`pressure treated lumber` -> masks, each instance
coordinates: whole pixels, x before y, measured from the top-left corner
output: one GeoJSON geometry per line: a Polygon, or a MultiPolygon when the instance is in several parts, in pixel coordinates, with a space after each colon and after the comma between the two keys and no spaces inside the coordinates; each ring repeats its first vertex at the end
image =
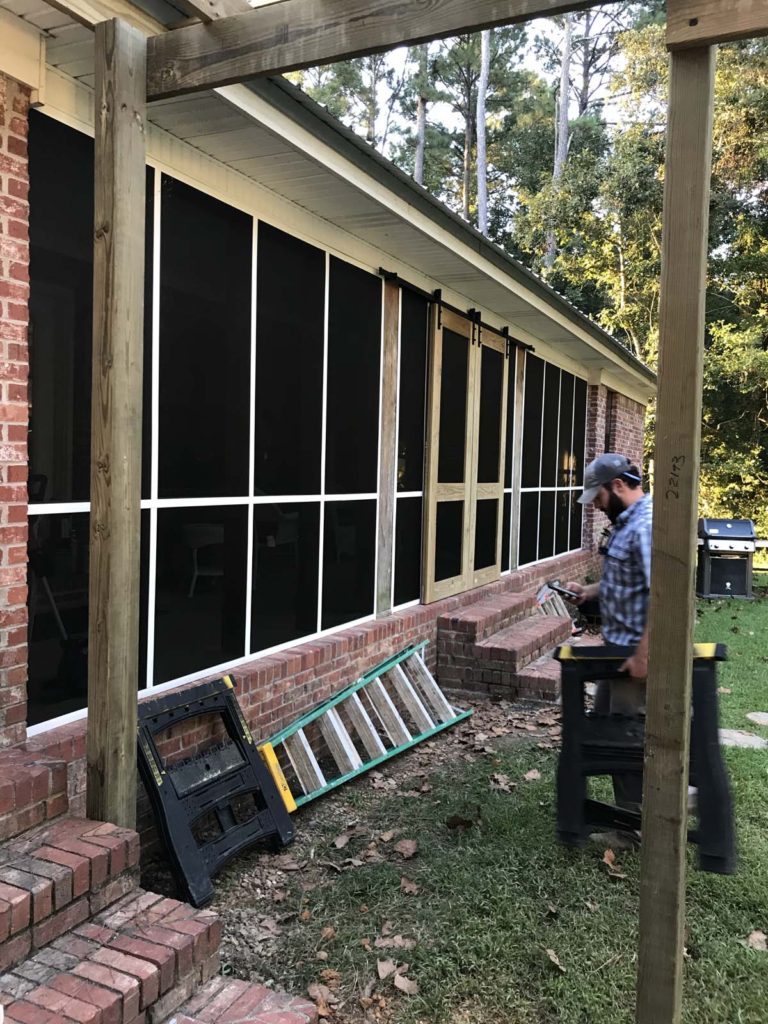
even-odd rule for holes
{"type": "Polygon", "coordinates": [[[116,19],[98,24],[95,37],[95,158],[92,419],[89,609],[87,768],[87,811],[90,818],[128,827],[135,826],[137,774],[136,751],[139,629],[140,508],[145,226],[145,81],[146,39],[141,31],[116,19]]]}
{"type": "Polygon", "coordinates": [[[276,74],[445,37],[586,8],[594,5],[594,0],[399,0],[284,0],[278,3],[206,25],[189,26],[152,39],[148,53],[148,96],[153,100],[226,85],[253,77],[276,74]]]}
{"type": "Polygon", "coordinates": [[[671,49],[690,47],[703,47],[717,43],[760,36],[768,34],[768,0],[667,0],[667,46],[671,49]]]}
{"type": "Polygon", "coordinates": [[[640,1024],[680,1024],[685,906],[685,859],[694,608],[694,579],[702,398],[702,378],[715,50],[705,48],[672,53],[671,61],[664,204],[654,508],[642,837],[639,958],[636,1021],[640,1024]]]}
{"type": "Polygon", "coordinates": [[[393,572],[397,454],[397,415],[398,353],[400,322],[400,289],[394,281],[386,281],[384,285],[383,308],[383,339],[380,430],[380,462],[378,491],[377,579],[376,592],[376,615],[386,615],[391,611],[393,598],[393,572]]]}

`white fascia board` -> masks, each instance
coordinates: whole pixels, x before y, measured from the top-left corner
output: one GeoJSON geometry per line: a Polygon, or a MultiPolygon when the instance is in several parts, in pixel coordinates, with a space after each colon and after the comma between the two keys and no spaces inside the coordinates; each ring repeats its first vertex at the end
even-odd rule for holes
{"type": "Polygon", "coordinates": [[[36,105],[42,102],[45,82],[45,37],[33,26],[5,10],[0,8],[0,72],[26,86],[32,90],[32,103],[36,105]]]}

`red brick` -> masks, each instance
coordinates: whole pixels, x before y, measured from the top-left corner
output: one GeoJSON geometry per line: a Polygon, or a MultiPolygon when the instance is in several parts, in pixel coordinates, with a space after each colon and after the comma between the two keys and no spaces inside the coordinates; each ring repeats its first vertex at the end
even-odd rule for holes
{"type": "Polygon", "coordinates": [[[146,961],[108,948],[101,948],[91,955],[91,962],[99,963],[135,977],[141,983],[141,999],[142,1009],[149,1006],[157,1000],[159,993],[159,972],[157,968],[146,961]]]}
{"type": "Polygon", "coordinates": [[[100,1010],[103,1024],[120,1024],[122,1013],[122,1000],[119,994],[113,990],[98,985],[86,979],[63,973],[52,979],[48,984],[50,988],[83,1002],[95,1006],[100,1010]]]}
{"type": "Polygon", "coordinates": [[[90,882],[91,888],[97,888],[104,883],[107,877],[109,857],[107,851],[95,845],[78,839],[65,836],[59,836],[49,841],[56,849],[79,855],[87,859],[90,865],[90,882]]]}
{"type": "Polygon", "coordinates": [[[174,953],[176,960],[176,971],[179,978],[183,977],[191,971],[193,967],[194,939],[190,936],[157,925],[135,930],[131,934],[162,946],[166,947],[174,953]]]}
{"type": "Polygon", "coordinates": [[[52,862],[69,868],[73,874],[73,895],[76,898],[89,890],[89,862],[86,857],[66,851],[52,848],[46,845],[33,851],[33,856],[38,859],[52,862]]]}
{"type": "Polygon", "coordinates": [[[36,923],[51,915],[53,911],[53,884],[51,880],[37,876],[10,865],[0,867],[0,882],[28,892],[32,898],[32,920],[36,923]]]}
{"type": "Polygon", "coordinates": [[[164,993],[172,987],[175,981],[175,954],[173,950],[143,938],[117,933],[109,943],[110,948],[148,962],[158,969],[160,976],[160,994],[164,993]]]}
{"type": "Polygon", "coordinates": [[[27,994],[25,999],[50,1011],[61,1014],[81,1024],[100,1024],[101,1018],[101,1012],[98,1007],[78,1000],[46,986],[40,986],[27,994]]]}
{"type": "Polygon", "coordinates": [[[33,939],[36,949],[46,945],[87,919],[89,915],[89,906],[87,898],[82,898],[34,927],[33,932],[33,939]]]}
{"type": "Polygon", "coordinates": [[[0,898],[10,909],[10,933],[13,934],[27,927],[30,923],[31,911],[31,897],[29,893],[15,887],[0,882],[0,898]]]}
{"type": "Polygon", "coordinates": [[[131,1021],[139,1014],[141,993],[140,984],[137,979],[125,973],[108,966],[88,960],[79,964],[72,970],[72,974],[92,981],[97,984],[114,991],[121,996],[123,1004],[122,1018],[124,1022],[131,1021]]]}
{"type": "Polygon", "coordinates": [[[31,934],[29,929],[12,938],[7,940],[0,945],[0,970],[6,970],[10,967],[19,963],[26,958],[31,949],[31,934]]]}
{"type": "Polygon", "coordinates": [[[18,1000],[5,1008],[5,1019],[20,1022],[20,1024],[71,1024],[63,1017],[25,1000],[18,1000]]]}

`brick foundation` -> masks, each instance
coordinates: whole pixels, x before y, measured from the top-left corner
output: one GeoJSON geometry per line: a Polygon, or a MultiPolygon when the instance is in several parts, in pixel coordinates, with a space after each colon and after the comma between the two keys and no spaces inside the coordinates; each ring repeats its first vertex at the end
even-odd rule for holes
{"type": "Polygon", "coordinates": [[[29,101],[29,89],[0,74],[0,748],[23,742],[26,733],[27,625],[27,492],[28,356],[27,341],[29,276],[27,133],[29,101]]]}

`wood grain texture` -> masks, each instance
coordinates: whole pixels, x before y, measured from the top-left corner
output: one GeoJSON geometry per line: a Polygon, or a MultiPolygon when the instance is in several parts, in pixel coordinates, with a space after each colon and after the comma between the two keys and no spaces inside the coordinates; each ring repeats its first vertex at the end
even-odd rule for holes
{"type": "Polygon", "coordinates": [[[151,100],[236,83],[251,77],[274,74],[445,37],[590,7],[595,0],[395,0],[286,0],[207,25],[185,27],[152,39],[148,55],[148,95],[151,100]]]}
{"type": "Polygon", "coordinates": [[[672,53],[671,65],[664,205],[653,537],[641,873],[639,963],[636,1019],[639,1024],[679,1024],[681,1012],[685,903],[685,867],[696,534],[700,446],[704,320],[712,132],[714,50],[707,48],[672,53]]]}
{"type": "Polygon", "coordinates": [[[387,615],[392,609],[396,473],[397,461],[397,420],[398,354],[400,323],[400,288],[393,281],[385,281],[384,286],[383,317],[383,338],[380,437],[380,462],[378,496],[377,578],[376,593],[376,615],[387,615]]]}
{"type": "Polygon", "coordinates": [[[510,569],[515,570],[518,566],[518,542],[522,464],[522,445],[526,349],[516,346],[510,354],[510,359],[515,359],[515,383],[513,419],[513,442],[511,484],[510,523],[510,569]]]}
{"type": "Polygon", "coordinates": [[[48,0],[51,6],[87,28],[95,29],[96,25],[111,18],[118,18],[130,25],[141,30],[144,35],[156,35],[166,31],[163,23],[155,19],[127,0],[48,0]]]}
{"type": "Polygon", "coordinates": [[[175,0],[177,6],[193,17],[199,18],[202,23],[210,23],[225,17],[229,17],[248,12],[252,9],[247,0],[175,0]]]}
{"type": "Polygon", "coordinates": [[[140,509],[145,227],[145,75],[146,39],[141,31],[117,19],[97,25],[96,36],[93,342],[87,765],[87,813],[94,819],[134,828],[136,807],[136,742],[139,630],[140,509]]]}
{"type": "Polygon", "coordinates": [[[671,49],[709,46],[716,43],[760,36],[768,34],[768,0],[667,0],[667,46],[671,49]]]}

